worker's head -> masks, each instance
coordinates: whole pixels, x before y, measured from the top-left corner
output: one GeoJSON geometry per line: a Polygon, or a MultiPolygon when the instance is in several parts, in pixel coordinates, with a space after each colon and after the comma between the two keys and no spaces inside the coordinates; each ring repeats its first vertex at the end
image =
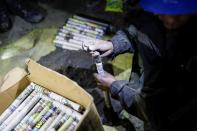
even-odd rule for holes
{"type": "Polygon", "coordinates": [[[151,12],[157,15],[158,15],[159,19],[163,22],[164,26],[168,29],[175,29],[183,25],[188,21],[191,16],[192,15],[197,13],[197,0],[141,0],[140,3],[141,7],[146,11],[151,12]]]}

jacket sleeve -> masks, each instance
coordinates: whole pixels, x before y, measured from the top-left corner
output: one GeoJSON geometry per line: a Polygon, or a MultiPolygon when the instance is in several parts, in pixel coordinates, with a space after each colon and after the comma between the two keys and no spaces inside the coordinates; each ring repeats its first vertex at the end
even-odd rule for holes
{"type": "Polygon", "coordinates": [[[135,94],[136,96],[137,92],[135,89],[131,88],[132,84],[132,83],[129,82],[124,80],[119,80],[114,82],[113,82],[110,88],[110,90],[112,97],[117,99],[120,100],[121,104],[125,110],[126,109],[127,111],[131,111],[129,110],[131,109],[134,102],[135,102],[134,98],[135,100],[135,94]]]}
{"type": "MultiPolygon", "coordinates": [[[[112,57],[113,56],[117,56],[115,55],[121,54],[127,52],[134,52],[134,47],[131,42],[128,38],[124,31],[123,30],[119,30],[111,40],[112,43],[114,48],[113,53],[112,57]]],[[[131,26],[126,30],[128,30],[130,35],[131,35],[137,30],[133,27],[135,26],[131,26]]]]}
{"type": "MultiPolygon", "coordinates": [[[[161,84],[161,80],[162,72],[163,72],[162,67],[164,66],[161,57],[161,53],[159,48],[151,41],[147,35],[137,30],[136,30],[134,26],[130,26],[127,30],[131,36],[136,34],[138,41],[138,45],[139,51],[143,61],[144,71],[144,75],[143,92],[140,92],[140,95],[152,96],[153,94],[159,90],[161,90],[156,87],[161,87],[160,82],[161,84]]],[[[116,81],[111,85],[110,89],[112,96],[115,97],[120,100],[120,101],[124,108],[128,111],[132,108],[133,103],[135,103],[135,97],[139,92],[136,91],[133,87],[133,83],[126,81],[116,81]]],[[[123,33],[125,32],[118,32],[115,37],[114,37],[112,42],[114,46],[114,53],[117,54],[126,50],[126,51],[130,50],[128,51],[134,52],[135,51],[132,45],[127,38],[127,36],[123,33]],[[115,38],[117,39],[119,40],[115,40],[115,38]],[[121,37],[123,38],[118,38],[121,37]]]]}

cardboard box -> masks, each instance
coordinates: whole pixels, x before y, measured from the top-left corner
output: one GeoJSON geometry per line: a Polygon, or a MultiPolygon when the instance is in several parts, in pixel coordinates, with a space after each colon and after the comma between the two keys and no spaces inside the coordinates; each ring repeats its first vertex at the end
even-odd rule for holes
{"type": "Polygon", "coordinates": [[[86,110],[85,111],[83,115],[82,119],[79,123],[76,129],[78,131],[103,131],[103,128],[97,111],[95,105],[94,105],[92,96],[91,96],[75,82],[74,82],[68,78],[58,73],[47,68],[42,66],[34,61],[30,59],[29,58],[26,62],[27,66],[27,72],[23,69],[19,68],[15,68],[8,73],[1,81],[0,79],[0,113],[2,113],[14,100],[27,86],[30,82],[34,82],[46,88],[47,89],[52,91],[58,94],[84,106],[86,110]]]}

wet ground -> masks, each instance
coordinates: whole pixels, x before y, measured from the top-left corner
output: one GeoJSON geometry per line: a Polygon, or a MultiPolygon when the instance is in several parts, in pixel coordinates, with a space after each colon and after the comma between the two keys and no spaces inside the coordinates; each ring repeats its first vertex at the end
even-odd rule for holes
{"type": "MultiPolygon", "coordinates": [[[[114,31],[118,29],[123,27],[123,19],[124,15],[120,13],[113,13],[104,11],[105,5],[105,0],[53,0],[40,0],[39,5],[45,9],[47,13],[46,19],[42,22],[38,24],[31,24],[26,22],[22,19],[16,16],[12,16],[13,24],[13,28],[8,32],[0,34],[0,77],[12,68],[16,66],[24,67],[24,62],[25,58],[29,57],[37,61],[41,64],[58,72],[65,75],[76,82],[93,96],[98,111],[101,116],[103,116],[103,112],[104,100],[102,92],[98,89],[95,81],[93,75],[94,72],[96,72],[94,64],[92,57],[88,54],[82,51],[73,51],[56,48],[52,42],[58,28],[64,23],[66,19],[77,13],[81,13],[92,17],[104,20],[110,22],[113,27],[114,31]],[[12,53],[5,54],[10,51],[12,53]]],[[[128,68],[128,62],[123,69],[119,66],[112,67],[111,63],[104,59],[105,63],[104,68],[109,72],[117,74],[125,71],[123,70],[128,68]]],[[[128,55],[126,58],[130,58],[128,55]]],[[[128,75],[128,69],[127,72],[128,75]]]]}

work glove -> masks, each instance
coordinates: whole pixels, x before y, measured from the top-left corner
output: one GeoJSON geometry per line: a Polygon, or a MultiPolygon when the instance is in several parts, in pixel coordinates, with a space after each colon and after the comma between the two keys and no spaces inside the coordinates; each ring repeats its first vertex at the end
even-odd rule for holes
{"type": "Polygon", "coordinates": [[[109,91],[109,88],[114,81],[116,81],[115,77],[109,73],[105,72],[105,75],[103,76],[100,75],[96,73],[95,72],[94,76],[96,79],[98,85],[100,89],[107,91],[109,91]]]}
{"type": "Polygon", "coordinates": [[[109,41],[99,40],[95,40],[93,41],[87,42],[83,44],[83,49],[87,51],[88,49],[90,52],[94,57],[94,52],[97,51],[101,52],[101,57],[104,57],[110,55],[113,51],[113,44],[109,41]]]}

